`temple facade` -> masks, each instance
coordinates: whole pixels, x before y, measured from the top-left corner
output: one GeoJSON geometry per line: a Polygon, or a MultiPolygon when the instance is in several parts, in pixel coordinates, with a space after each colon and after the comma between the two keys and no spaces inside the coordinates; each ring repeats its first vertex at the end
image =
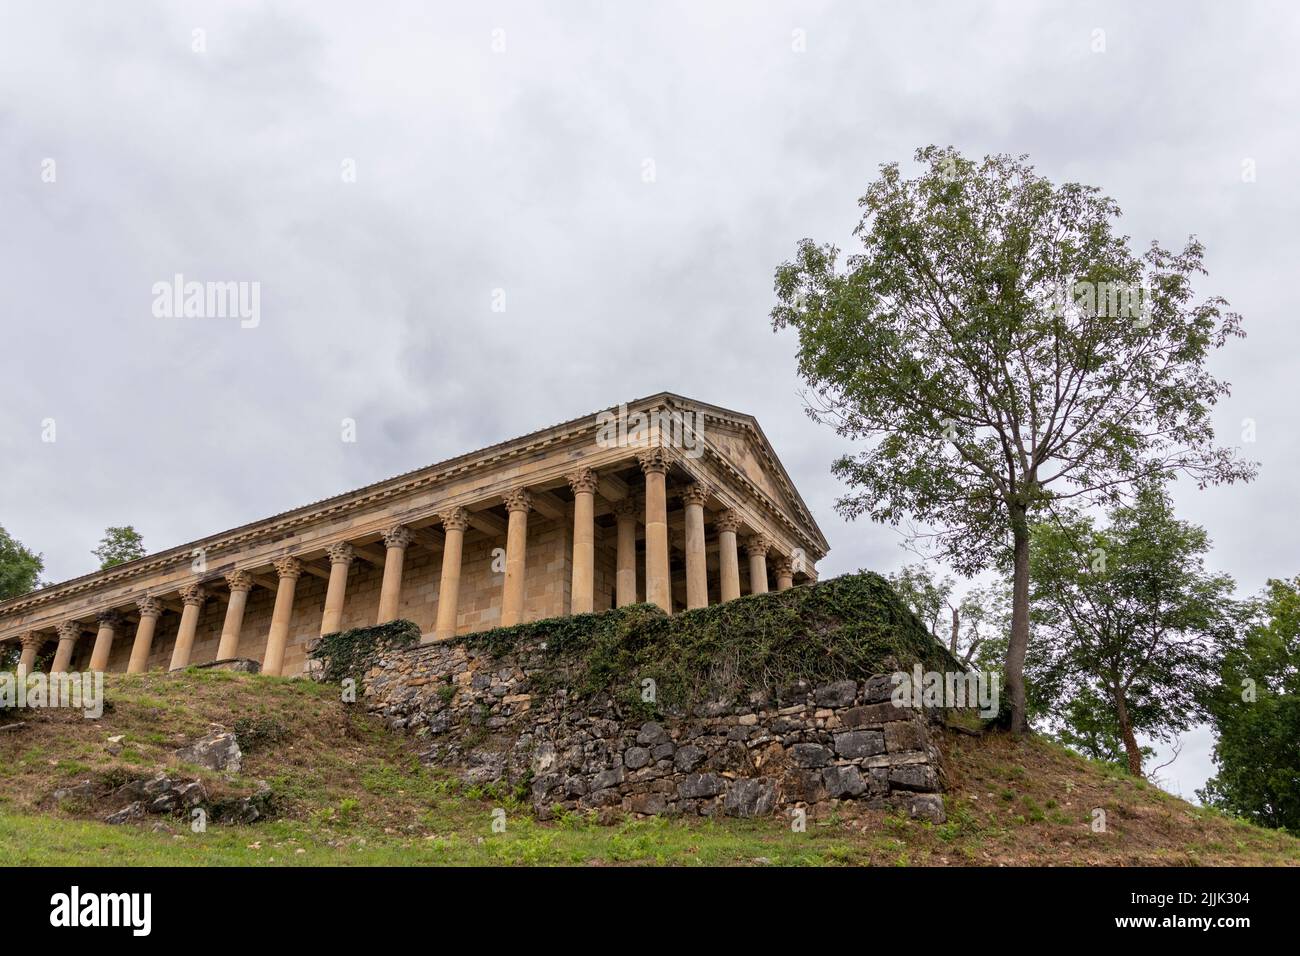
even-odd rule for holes
{"type": "Polygon", "coordinates": [[[305,669],[308,648],[320,635],[401,618],[415,621],[427,642],[503,625],[648,601],[672,613],[813,580],[828,544],[753,417],[662,392],[133,561],[31,592],[0,604],[0,641],[21,643],[21,667],[28,670],[53,650],[51,671],[145,671],[240,659],[258,661],[264,674],[297,675],[305,669]]]}

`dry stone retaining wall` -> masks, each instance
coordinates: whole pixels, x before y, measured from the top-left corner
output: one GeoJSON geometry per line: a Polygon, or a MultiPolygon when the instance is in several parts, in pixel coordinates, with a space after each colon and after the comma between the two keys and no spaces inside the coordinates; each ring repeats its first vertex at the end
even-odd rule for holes
{"type": "Polygon", "coordinates": [[[425,759],[457,768],[469,783],[527,787],[535,813],[544,820],[558,811],[618,810],[639,815],[661,814],[763,816],[801,806],[816,816],[843,800],[870,808],[894,807],[938,823],[944,819],[941,758],[933,736],[930,715],[892,704],[889,673],[813,687],[798,682],[771,694],[759,693],[742,702],[713,701],[689,714],[650,720],[609,699],[577,700],[561,689],[534,693],[543,664],[539,648],[523,648],[499,659],[454,642],[383,652],[363,680],[363,701],[391,725],[428,740],[425,759]]]}

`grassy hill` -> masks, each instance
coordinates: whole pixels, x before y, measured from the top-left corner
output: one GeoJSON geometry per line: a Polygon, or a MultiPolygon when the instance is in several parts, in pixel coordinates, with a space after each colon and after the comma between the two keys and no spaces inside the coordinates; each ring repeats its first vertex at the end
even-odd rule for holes
{"type": "Polygon", "coordinates": [[[807,833],[794,833],[786,820],[634,820],[573,817],[538,824],[513,796],[468,788],[444,771],[419,765],[412,739],[391,733],[359,707],[339,702],[337,686],[211,670],[177,674],[109,675],[105,693],[112,706],[100,720],[86,720],[78,713],[39,710],[18,715],[25,727],[0,731],[0,856],[10,864],[129,865],[525,864],[954,865],[1300,864],[1300,840],[1223,817],[1040,740],[946,735],[949,822],[938,826],[866,809],[808,822],[807,833]],[[150,815],[138,823],[106,825],[76,796],[57,801],[52,794],[87,780],[107,786],[159,770],[202,779],[214,798],[253,793],[262,779],[274,792],[274,818],[245,826],[210,825],[204,833],[192,833],[186,818],[150,815]],[[246,753],[242,772],[235,778],[176,764],[173,751],[219,724],[229,730],[237,724],[246,753]],[[1107,833],[1092,833],[1093,809],[1106,810],[1107,833]],[[506,810],[506,832],[492,832],[493,810],[506,810]]]}

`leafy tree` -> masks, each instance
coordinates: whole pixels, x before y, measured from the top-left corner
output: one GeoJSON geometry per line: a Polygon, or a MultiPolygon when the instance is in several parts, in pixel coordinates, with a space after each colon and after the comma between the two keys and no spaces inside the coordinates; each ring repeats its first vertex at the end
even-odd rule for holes
{"type": "Polygon", "coordinates": [[[44,568],[42,555],[29,550],[0,527],[0,600],[5,600],[27,593],[40,585],[39,577],[44,568]]]}
{"type": "Polygon", "coordinates": [[[795,327],[799,336],[798,366],[809,387],[808,412],[866,448],[836,461],[832,470],[853,489],[836,503],[842,515],[898,524],[907,518],[923,525],[910,531],[966,577],[993,566],[1013,572],[1012,623],[1004,664],[1012,730],[1026,729],[1024,662],[1028,641],[1030,527],[1056,502],[1114,502],[1141,479],[1182,472],[1205,484],[1250,479],[1256,467],[1214,444],[1211,409],[1229,389],[1204,368],[1210,353],[1242,333],[1240,319],[1218,296],[1193,302],[1192,278],[1203,273],[1201,244],[1193,238],[1176,254],[1154,243],[1139,256],[1113,228],[1120,208],[1092,186],[1047,181],[1024,159],[997,154],[976,162],[932,145],[916,152],[921,174],[907,180],[896,164],[887,164],[859,202],[864,211],[855,233],[863,248],[840,268],[838,248],[805,240],[775,274],[774,328],[795,327]]]}
{"type": "Polygon", "coordinates": [[[1005,611],[1005,596],[999,587],[972,588],[959,601],[954,598],[955,581],[949,576],[939,579],[932,576],[923,564],[918,563],[905,566],[887,578],[904,602],[917,616],[937,640],[947,645],[950,652],[968,665],[973,664],[982,670],[989,669],[988,662],[980,652],[990,640],[994,640],[1005,611]]]}
{"type": "Polygon", "coordinates": [[[1137,734],[1171,740],[1204,717],[1204,701],[1214,683],[1222,647],[1231,642],[1235,622],[1232,578],[1210,573],[1203,564],[1210,545],[1204,529],[1176,518],[1164,488],[1150,483],[1139,488],[1135,503],[1112,508],[1109,527],[1096,529],[1091,518],[1076,513],[1034,526],[1031,571],[1032,640],[1029,656],[1032,693],[1052,722],[1062,727],[1061,738],[1100,760],[1124,753],[1131,774],[1141,775],[1144,752],[1135,739],[1137,734]]]}
{"type": "Polygon", "coordinates": [[[1209,709],[1218,737],[1213,755],[1219,771],[1198,794],[1202,801],[1264,825],[1300,832],[1300,575],[1291,580],[1269,580],[1264,595],[1256,602],[1253,624],[1244,630],[1244,639],[1225,654],[1220,685],[1210,701],[1209,709]]]}
{"type": "Polygon", "coordinates": [[[91,550],[93,554],[101,560],[101,570],[137,559],[146,555],[142,537],[131,525],[116,527],[107,527],[98,548],[91,550]]]}

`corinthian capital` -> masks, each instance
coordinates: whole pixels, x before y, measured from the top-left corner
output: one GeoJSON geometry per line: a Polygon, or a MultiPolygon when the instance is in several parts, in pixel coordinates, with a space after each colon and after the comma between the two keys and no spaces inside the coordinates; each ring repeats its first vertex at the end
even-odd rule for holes
{"type": "Polygon", "coordinates": [[[296,579],[300,577],[302,573],[302,567],[300,559],[290,556],[284,556],[274,562],[274,566],[279,577],[296,579]]]}
{"type": "Polygon", "coordinates": [[[56,626],[59,641],[72,640],[76,640],[82,634],[82,627],[77,621],[65,621],[56,626]]]}
{"type": "Polygon", "coordinates": [[[778,576],[792,576],[794,572],[792,559],[784,555],[778,555],[774,557],[772,565],[774,573],[778,576]]]}
{"type": "Polygon", "coordinates": [[[404,549],[409,546],[412,540],[412,535],[410,529],[403,525],[398,524],[387,529],[384,533],[385,548],[393,548],[404,549]]]}
{"type": "Polygon", "coordinates": [[[20,640],[21,646],[25,649],[35,648],[39,650],[47,640],[46,634],[38,632],[32,631],[23,634],[20,640]]]}
{"type": "Polygon", "coordinates": [[[442,513],[439,516],[445,530],[465,532],[469,526],[469,513],[464,507],[458,507],[442,513]]]}
{"type": "Polygon", "coordinates": [[[203,604],[206,598],[206,593],[203,587],[197,583],[188,585],[180,589],[180,593],[182,601],[185,605],[190,605],[199,606],[203,604]]]}
{"type": "Polygon", "coordinates": [[[102,627],[107,627],[115,629],[121,627],[123,620],[122,616],[119,612],[109,609],[99,613],[97,616],[97,622],[102,627]]]}
{"type": "Polygon", "coordinates": [[[756,534],[750,536],[745,543],[747,554],[751,556],[758,555],[765,555],[772,546],[771,540],[763,534],[756,534]]]}
{"type": "Polygon", "coordinates": [[[347,542],[339,542],[330,546],[327,550],[329,560],[332,565],[337,564],[350,565],[356,555],[353,546],[347,542]]]}
{"type": "Polygon", "coordinates": [[[705,483],[699,482],[695,482],[686,486],[682,491],[681,496],[684,504],[704,506],[710,493],[710,489],[705,483]]]}
{"type": "Polygon", "coordinates": [[[565,476],[572,491],[576,495],[580,493],[594,494],[596,490],[598,481],[594,471],[587,466],[565,476]]]}
{"type": "Polygon", "coordinates": [[[137,599],[137,607],[141,617],[152,617],[156,618],[160,616],[162,612],[162,606],[158,598],[147,596],[137,599]]]}
{"type": "Polygon", "coordinates": [[[636,496],[630,494],[621,500],[614,503],[612,507],[613,513],[620,518],[630,518],[635,519],[639,517],[641,512],[641,505],[636,496]]]}
{"type": "Polygon", "coordinates": [[[231,592],[242,591],[247,592],[252,590],[253,582],[250,572],[243,570],[235,570],[226,574],[225,577],[228,587],[231,592]]]}
{"type": "Polygon", "coordinates": [[[532,497],[529,491],[525,488],[521,488],[512,491],[503,496],[504,502],[508,512],[527,512],[531,510],[532,506],[532,497]]]}
{"type": "Polygon", "coordinates": [[[669,464],[664,448],[656,447],[638,453],[637,458],[644,474],[656,473],[667,474],[669,464]]]}
{"type": "Polygon", "coordinates": [[[735,510],[727,509],[717,514],[714,519],[714,526],[717,532],[722,533],[726,532],[735,533],[739,530],[742,522],[740,515],[735,510]]]}

